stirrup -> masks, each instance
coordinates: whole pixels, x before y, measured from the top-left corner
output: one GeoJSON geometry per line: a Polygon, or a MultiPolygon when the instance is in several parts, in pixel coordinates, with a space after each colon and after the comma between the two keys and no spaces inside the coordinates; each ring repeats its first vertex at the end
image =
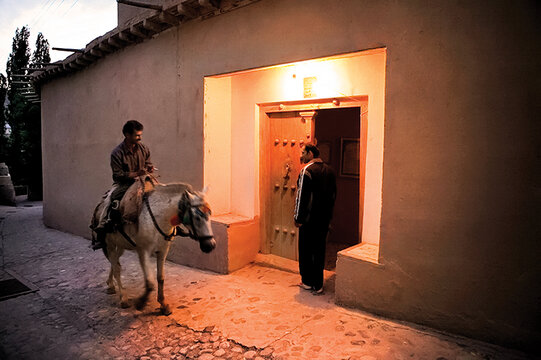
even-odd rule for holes
{"type": "Polygon", "coordinates": [[[119,210],[120,206],[120,204],[119,200],[113,200],[111,203],[111,209],[114,210],[119,210]]]}

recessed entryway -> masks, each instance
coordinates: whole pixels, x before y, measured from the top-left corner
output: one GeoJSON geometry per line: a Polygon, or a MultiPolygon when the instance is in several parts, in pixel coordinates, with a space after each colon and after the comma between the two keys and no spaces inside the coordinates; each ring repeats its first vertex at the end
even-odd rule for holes
{"type": "MultiPolygon", "coordinates": [[[[228,253],[244,257],[239,263],[252,261],[258,252],[296,259],[296,233],[286,203],[293,206],[294,188],[300,165],[299,161],[301,141],[319,140],[324,153],[329,156],[343,189],[338,195],[347,197],[337,201],[339,215],[329,236],[329,260],[342,248],[367,244],[379,247],[382,185],[386,48],[382,48],[213,76],[205,77],[204,130],[204,183],[212,188],[208,198],[215,214],[233,218],[250,219],[258,223],[259,234],[228,243],[228,253]],[[268,156],[275,150],[277,159],[275,178],[269,177],[271,163],[268,156]],[[296,121],[305,133],[287,128],[296,121]],[[273,195],[282,202],[278,205],[269,200],[273,195]],[[276,133],[271,134],[270,123],[277,125],[276,133]],[[288,130],[282,134],[278,128],[288,130]]],[[[226,223],[232,229],[234,224],[226,223]]]]}

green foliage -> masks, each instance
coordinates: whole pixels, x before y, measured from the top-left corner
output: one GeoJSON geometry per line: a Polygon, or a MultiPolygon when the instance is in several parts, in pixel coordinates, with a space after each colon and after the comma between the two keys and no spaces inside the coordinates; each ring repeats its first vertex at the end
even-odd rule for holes
{"type": "Polygon", "coordinates": [[[50,63],[49,46],[49,42],[44,37],[42,33],[38,33],[35,45],[35,50],[32,56],[31,64],[45,63],[50,63]]]}
{"type": "Polygon", "coordinates": [[[7,144],[6,127],[7,124],[5,112],[4,105],[6,99],[7,91],[7,80],[5,76],[0,73],[0,162],[6,162],[6,142],[7,144]]]}
{"type": "MultiPolygon", "coordinates": [[[[41,136],[41,112],[39,104],[31,103],[21,94],[21,90],[26,86],[15,83],[21,79],[12,75],[28,75],[26,68],[31,64],[50,62],[49,49],[49,43],[40,32],[37,37],[35,50],[31,57],[31,51],[29,45],[30,32],[26,26],[16,30],[12,45],[12,50],[7,63],[7,84],[0,88],[0,99],[2,106],[2,114],[0,126],[9,130],[2,132],[0,146],[1,154],[9,168],[14,185],[27,185],[29,190],[29,200],[40,200],[42,196],[41,136]]],[[[0,80],[5,79],[2,75],[0,80]]]]}
{"type": "Polygon", "coordinates": [[[13,74],[22,74],[23,72],[21,69],[28,66],[30,58],[30,50],[28,41],[30,36],[29,30],[26,26],[24,26],[20,29],[22,30],[16,29],[15,36],[12,43],[12,52],[9,56],[7,64],[7,74],[9,78],[13,74]]]}

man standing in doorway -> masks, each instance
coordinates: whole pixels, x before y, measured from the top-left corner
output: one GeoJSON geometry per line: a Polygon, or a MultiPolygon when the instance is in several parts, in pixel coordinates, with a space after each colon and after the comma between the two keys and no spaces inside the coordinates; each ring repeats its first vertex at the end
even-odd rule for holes
{"type": "MultiPolygon", "coordinates": [[[[114,218],[113,213],[118,210],[118,204],[128,189],[135,181],[139,177],[153,172],[154,170],[150,157],[150,151],[141,141],[144,127],[141,123],[135,120],[129,120],[124,125],[122,131],[125,139],[112,151],[110,159],[110,165],[112,170],[113,186],[112,191],[109,196],[104,199],[104,207],[106,210],[102,215],[98,225],[94,230],[98,237],[91,247],[95,250],[103,247],[105,242],[105,236],[107,232],[112,230],[111,227],[114,218]]],[[[118,213],[116,217],[121,217],[118,213]]]]}
{"type": "Polygon", "coordinates": [[[320,159],[318,148],[312,144],[305,144],[300,159],[302,164],[306,164],[301,170],[297,183],[297,190],[294,217],[295,223],[299,230],[299,268],[302,282],[298,285],[307,290],[311,289],[316,294],[323,294],[323,275],[325,258],[326,240],[336,197],[336,178],[333,170],[320,159]]]}

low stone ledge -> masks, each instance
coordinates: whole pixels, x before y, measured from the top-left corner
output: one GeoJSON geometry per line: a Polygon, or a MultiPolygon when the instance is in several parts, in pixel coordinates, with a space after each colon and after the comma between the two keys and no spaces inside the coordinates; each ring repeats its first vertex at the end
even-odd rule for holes
{"type": "Polygon", "coordinates": [[[220,214],[222,215],[213,216],[211,220],[215,239],[217,244],[215,249],[211,253],[205,254],[200,250],[198,242],[187,238],[177,238],[172,245],[168,256],[168,260],[183,265],[224,274],[230,273],[241,268],[254,261],[259,250],[259,223],[258,218],[250,218],[235,214],[220,214]]]}

